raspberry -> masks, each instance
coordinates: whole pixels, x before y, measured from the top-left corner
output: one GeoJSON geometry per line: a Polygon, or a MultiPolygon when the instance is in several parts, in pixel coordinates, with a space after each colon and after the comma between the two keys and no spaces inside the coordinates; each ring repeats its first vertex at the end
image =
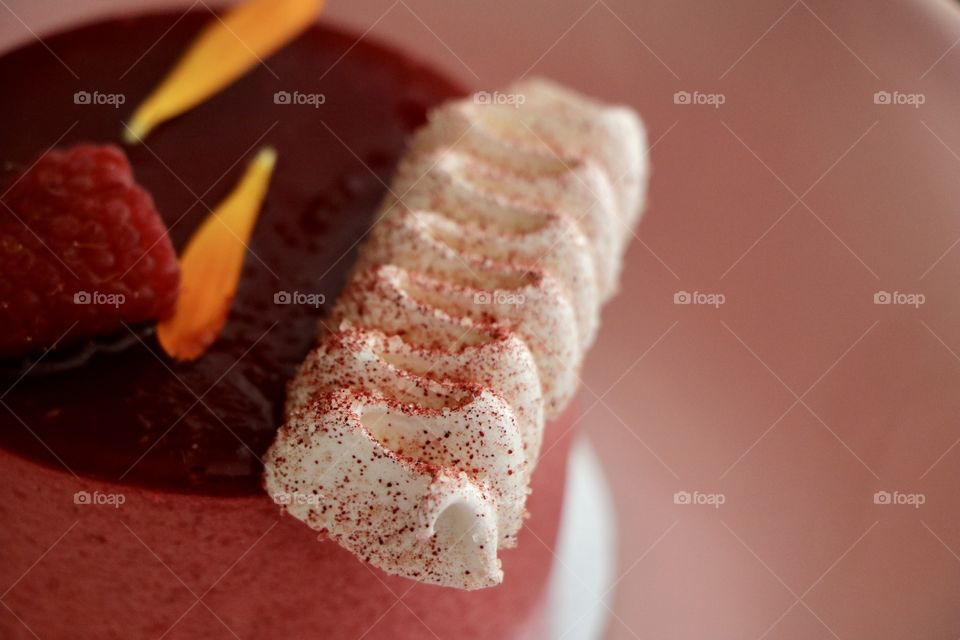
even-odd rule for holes
{"type": "Polygon", "coordinates": [[[175,253],[164,224],[149,193],[135,183],[132,170],[124,152],[115,146],[78,145],[69,149],[49,151],[16,179],[0,202],[0,356],[19,356],[48,347],[78,342],[82,339],[121,331],[123,323],[138,323],[168,317],[173,311],[178,292],[180,275],[175,253]]]}

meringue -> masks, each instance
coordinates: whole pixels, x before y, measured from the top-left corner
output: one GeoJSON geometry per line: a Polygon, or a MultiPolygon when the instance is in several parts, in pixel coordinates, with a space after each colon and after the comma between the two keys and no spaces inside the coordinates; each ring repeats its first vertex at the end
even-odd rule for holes
{"type": "Polygon", "coordinates": [[[481,588],[499,583],[503,579],[496,553],[498,546],[511,547],[523,520],[526,491],[522,445],[513,413],[502,399],[483,389],[463,404],[436,409],[416,408],[362,392],[343,390],[291,412],[272,450],[271,491],[291,514],[371,563],[406,577],[443,585],[454,572],[462,588],[481,588]],[[303,495],[319,497],[317,501],[301,499],[303,495]]]}
{"type": "Polygon", "coordinates": [[[505,90],[525,98],[496,105],[463,98],[440,106],[413,138],[352,273],[325,326],[330,326],[290,383],[284,422],[265,458],[265,487],[284,510],[383,571],[428,583],[464,589],[490,587],[503,581],[498,549],[512,547],[523,522],[530,477],[539,455],[545,421],[559,416],[576,391],[580,364],[598,329],[600,305],[616,292],[624,249],[643,208],[648,173],[644,129],[638,117],[628,108],[606,106],[546,81],[529,79],[505,90]]]}

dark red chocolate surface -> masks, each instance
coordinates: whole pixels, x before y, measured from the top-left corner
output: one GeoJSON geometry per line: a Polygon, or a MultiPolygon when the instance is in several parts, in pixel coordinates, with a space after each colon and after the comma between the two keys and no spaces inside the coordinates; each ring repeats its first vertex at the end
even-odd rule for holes
{"type": "MultiPolygon", "coordinates": [[[[280,158],[252,240],[232,313],[220,340],[195,364],[175,364],[163,356],[149,330],[122,337],[128,344],[113,352],[100,351],[82,363],[47,371],[63,357],[50,355],[21,380],[7,372],[0,383],[0,446],[79,474],[181,491],[229,495],[259,490],[260,458],[279,424],[286,382],[312,343],[323,310],[304,304],[274,304],[275,293],[322,294],[330,306],[343,283],[359,241],[365,232],[410,132],[423,121],[427,107],[458,92],[454,85],[395,53],[354,37],[317,26],[212,99],[152,132],[144,145],[126,148],[138,182],[151,192],[179,251],[206,214],[230,191],[257,147],[273,145],[280,158]],[[276,91],[291,94],[291,103],[275,102],[276,91]],[[319,107],[310,104],[312,94],[325,96],[319,107]]],[[[35,157],[52,145],[119,142],[124,122],[212,16],[204,11],[114,20],[76,29],[0,57],[0,184],[5,185],[35,157]],[[76,103],[76,92],[89,92],[91,103],[122,93],[123,105],[76,103]]]]}

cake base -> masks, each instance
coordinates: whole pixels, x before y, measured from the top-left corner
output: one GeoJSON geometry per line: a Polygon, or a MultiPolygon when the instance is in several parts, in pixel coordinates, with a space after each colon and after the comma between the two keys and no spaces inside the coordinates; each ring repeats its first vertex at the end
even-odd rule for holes
{"type": "Polygon", "coordinates": [[[506,581],[498,587],[471,592],[426,585],[388,575],[365,564],[331,541],[317,541],[317,533],[280,511],[265,493],[237,497],[188,494],[89,480],[0,449],[0,619],[0,639],[25,640],[37,637],[88,640],[163,638],[167,640],[303,640],[448,638],[513,640],[540,636],[564,495],[572,418],[570,412],[547,427],[544,455],[533,477],[530,516],[519,536],[518,548],[501,552],[506,581]]]}

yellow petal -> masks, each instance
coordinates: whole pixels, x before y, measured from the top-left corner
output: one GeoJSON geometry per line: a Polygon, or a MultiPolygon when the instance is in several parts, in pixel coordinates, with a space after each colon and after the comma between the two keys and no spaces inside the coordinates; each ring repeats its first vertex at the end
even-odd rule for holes
{"type": "Polygon", "coordinates": [[[175,311],[171,318],[158,324],[157,334],[160,345],[167,354],[179,360],[194,360],[203,354],[218,337],[227,319],[238,284],[251,233],[264,199],[276,159],[276,152],[271,148],[265,148],[258,153],[233,191],[206,219],[190,240],[180,260],[181,272],[181,287],[175,311]]]}
{"type": "Polygon", "coordinates": [[[207,26],[160,85],[137,109],[124,134],[124,140],[132,145],[143,138],[157,125],[194,107],[229,85],[255,65],[293,39],[316,19],[324,4],[324,0],[247,0],[207,26]]]}

